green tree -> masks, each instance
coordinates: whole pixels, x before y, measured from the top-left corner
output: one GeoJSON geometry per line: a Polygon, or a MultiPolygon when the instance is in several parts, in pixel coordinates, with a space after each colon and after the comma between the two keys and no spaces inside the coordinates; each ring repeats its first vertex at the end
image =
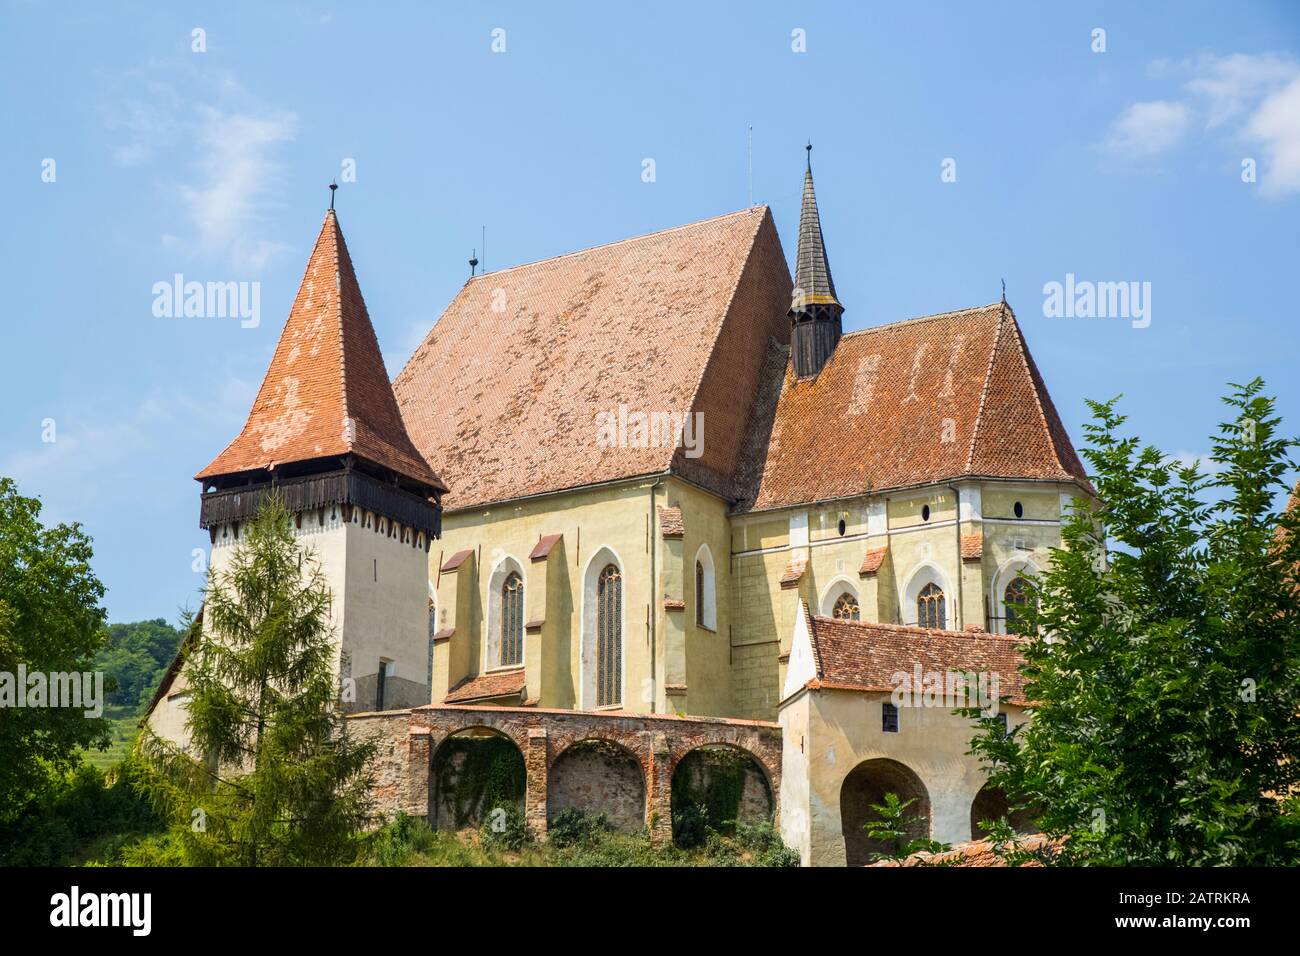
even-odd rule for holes
{"type": "Polygon", "coordinates": [[[917,838],[914,833],[922,818],[918,815],[908,813],[908,809],[915,801],[915,797],[904,801],[895,792],[884,793],[883,803],[869,805],[878,818],[865,824],[867,837],[885,847],[885,851],[872,851],[871,856],[874,861],[889,860],[901,862],[914,854],[922,852],[937,853],[949,849],[948,845],[926,838],[917,838]]]}
{"type": "Polygon", "coordinates": [[[250,525],[225,570],[213,574],[205,594],[204,625],[187,659],[189,749],[183,752],[150,732],[141,735],[142,762],[137,779],[171,824],[166,845],[160,850],[145,847],[136,862],[177,859],[191,865],[325,865],[351,861],[359,847],[358,834],[368,818],[372,745],[352,739],[339,709],[336,666],[339,650],[329,622],[330,591],[314,558],[297,547],[284,504],[273,496],[250,525]]]}
{"type": "Polygon", "coordinates": [[[1259,380],[1234,388],[1225,401],[1232,413],[1213,440],[1213,474],[1176,462],[1134,437],[1121,437],[1116,402],[1090,403],[1095,420],[1085,428],[1091,447],[1085,450],[1101,505],[1080,504],[1063,530],[1063,544],[1016,625],[1025,638],[1027,697],[1035,702],[1030,723],[1005,734],[995,719],[982,719],[972,747],[1017,806],[1033,806],[1046,835],[1061,839],[1059,862],[1080,865],[1278,865],[1300,861],[1300,824],[1294,798],[1300,767],[1300,593],[1300,513],[1275,511],[1296,441],[1282,436],[1274,405],[1259,380]]]}
{"type": "MultiPolygon", "coordinates": [[[[41,502],[20,496],[12,479],[0,478],[0,674],[9,675],[13,694],[26,691],[15,684],[20,663],[31,673],[80,673],[92,670],[92,659],[105,640],[104,588],[91,569],[92,543],[78,524],[44,527],[40,521],[41,502]]],[[[81,747],[108,746],[109,721],[85,715],[85,708],[0,706],[0,822],[12,819],[33,796],[76,765],[81,747]]]]}
{"type": "Polygon", "coordinates": [[[148,702],[178,649],[183,633],[162,619],[108,625],[108,645],[97,654],[95,666],[113,678],[117,689],[108,695],[108,703],[115,708],[129,708],[133,713],[141,710],[148,702]]]}

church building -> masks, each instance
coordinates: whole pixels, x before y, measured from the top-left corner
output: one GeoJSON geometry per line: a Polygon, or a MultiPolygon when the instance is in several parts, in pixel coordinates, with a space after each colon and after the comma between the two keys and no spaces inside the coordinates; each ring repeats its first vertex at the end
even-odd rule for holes
{"type": "MultiPolygon", "coordinates": [[[[579,712],[621,718],[721,718],[779,736],[780,766],[765,773],[782,833],[806,863],[865,862],[859,816],[886,791],[915,793],[934,839],[969,840],[998,803],[966,749],[971,725],[944,707],[900,715],[891,695],[901,672],[1002,674],[1003,713],[1019,724],[1025,704],[1009,622],[1027,599],[1026,578],[1046,568],[1071,502],[1094,494],[1006,300],[897,322],[869,318],[847,333],[819,215],[808,152],[793,278],[770,211],[766,205],[469,278],[391,384],[333,206],[327,214],[273,358],[243,430],[199,475],[201,526],[211,534],[213,571],[225,567],[245,525],[273,487],[285,497],[302,543],[318,557],[331,587],[346,710],[373,713],[440,705],[481,705],[519,713],[579,712]]],[[[178,658],[145,719],[157,733],[183,740],[185,685],[178,658]]],[[[656,820],[655,752],[634,819],[656,820]]],[[[428,767],[411,773],[410,810],[424,812],[428,767]]],[[[546,828],[546,785],[528,803],[529,820],[546,828]]],[[[417,766],[413,748],[392,773],[417,766]]],[[[536,764],[544,780],[555,753],[536,764]]]]}

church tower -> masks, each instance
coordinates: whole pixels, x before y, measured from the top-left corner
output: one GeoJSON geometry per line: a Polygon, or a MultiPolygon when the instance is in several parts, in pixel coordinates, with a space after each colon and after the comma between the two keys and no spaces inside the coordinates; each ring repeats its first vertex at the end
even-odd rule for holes
{"type": "Polygon", "coordinates": [[[824,244],[811,171],[811,143],[807,149],[807,165],[804,180],[794,287],[792,301],[788,315],[791,321],[791,354],[797,378],[815,377],[831,356],[842,334],[841,318],[844,308],[837,298],[824,244]]]}
{"type": "Polygon", "coordinates": [[[339,648],[337,663],[344,685],[343,708],[352,711],[400,708],[429,703],[429,616],[428,549],[441,530],[441,498],[446,488],[408,438],[332,202],[267,372],[242,432],[195,478],[202,483],[200,525],[211,533],[213,574],[226,566],[242,532],[270,491],[277,490],[287,504],[301,545],[317,557],[333,594],[331,613],[339,648]]]}

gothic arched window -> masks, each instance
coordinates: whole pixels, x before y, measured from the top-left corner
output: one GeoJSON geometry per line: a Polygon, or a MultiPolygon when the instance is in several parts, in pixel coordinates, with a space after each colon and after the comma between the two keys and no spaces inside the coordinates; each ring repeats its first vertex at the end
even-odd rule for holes
{"type": "Polygon", "coordinates": [[[617,566],[612,564],[605,567],[599,575],[597,586],[597,706],[607,706],[619,704],[621,699],[621,574],[617,566]]]}
{"type": "Polygon", "coordinates": [[[860,620],[860,608],[856,598],[851,592],[845,592],[835,601],[832,611],[832,617],[841,620],[860,620]]]}
{"type": "Polygon", "coordinates": [[[517,665],[522,663],[523,648],[524,612],[524,594],[523,581],[519,573],[511,571],[502,585],[501,600],[501,651],[500,662],[501,666],[517,665]]]}
{"type": "Polygon", "coordinates": [[[1017,576],[1006,586],[1004,593],[1005,619],[1008,626],[1019,617],[1020,609],[1028,605],[1030,601],[1029,584],[1023,577],[1017,576]]]}
{"type": "Polygon", "coordinates": [[[705,574],[702,562],[697,560],[695,566],[695,580],[696,584],[695,591],[696,625],[705,626],[705,574]]]}
{"type": "Polygon", "coordinates": [[[945,594],[935,583],[931,582],[926,585],[917,596],[918,626],[936,629],[946,629],[945,594]]]}

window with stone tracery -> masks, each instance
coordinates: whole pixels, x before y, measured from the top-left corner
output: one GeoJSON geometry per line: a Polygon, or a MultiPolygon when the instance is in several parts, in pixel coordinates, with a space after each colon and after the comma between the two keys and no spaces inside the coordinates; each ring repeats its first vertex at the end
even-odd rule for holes
{"type": "Polygon", "coordinates": [[[944,592],[935,584],[931,582],[922,589],[917,597],[918,625],[922,627],[937,629],[946,629],[946,612],[944,592]]]}
{"type": "Polygon", "coordinates": [[[621,574],[617,566],[610,564],[602,570],[597,582],[597,618],[596,625],[597,647],[597,706],[611,706],[621,703],[621,593],[622,587],[621,574]]]}
{"type": "Polygon", "coordinates": [[[860,609],[856,596],[846,591],[835,601],[832,611],[832,617],[841,620],[860,620],[860,609]]]}

